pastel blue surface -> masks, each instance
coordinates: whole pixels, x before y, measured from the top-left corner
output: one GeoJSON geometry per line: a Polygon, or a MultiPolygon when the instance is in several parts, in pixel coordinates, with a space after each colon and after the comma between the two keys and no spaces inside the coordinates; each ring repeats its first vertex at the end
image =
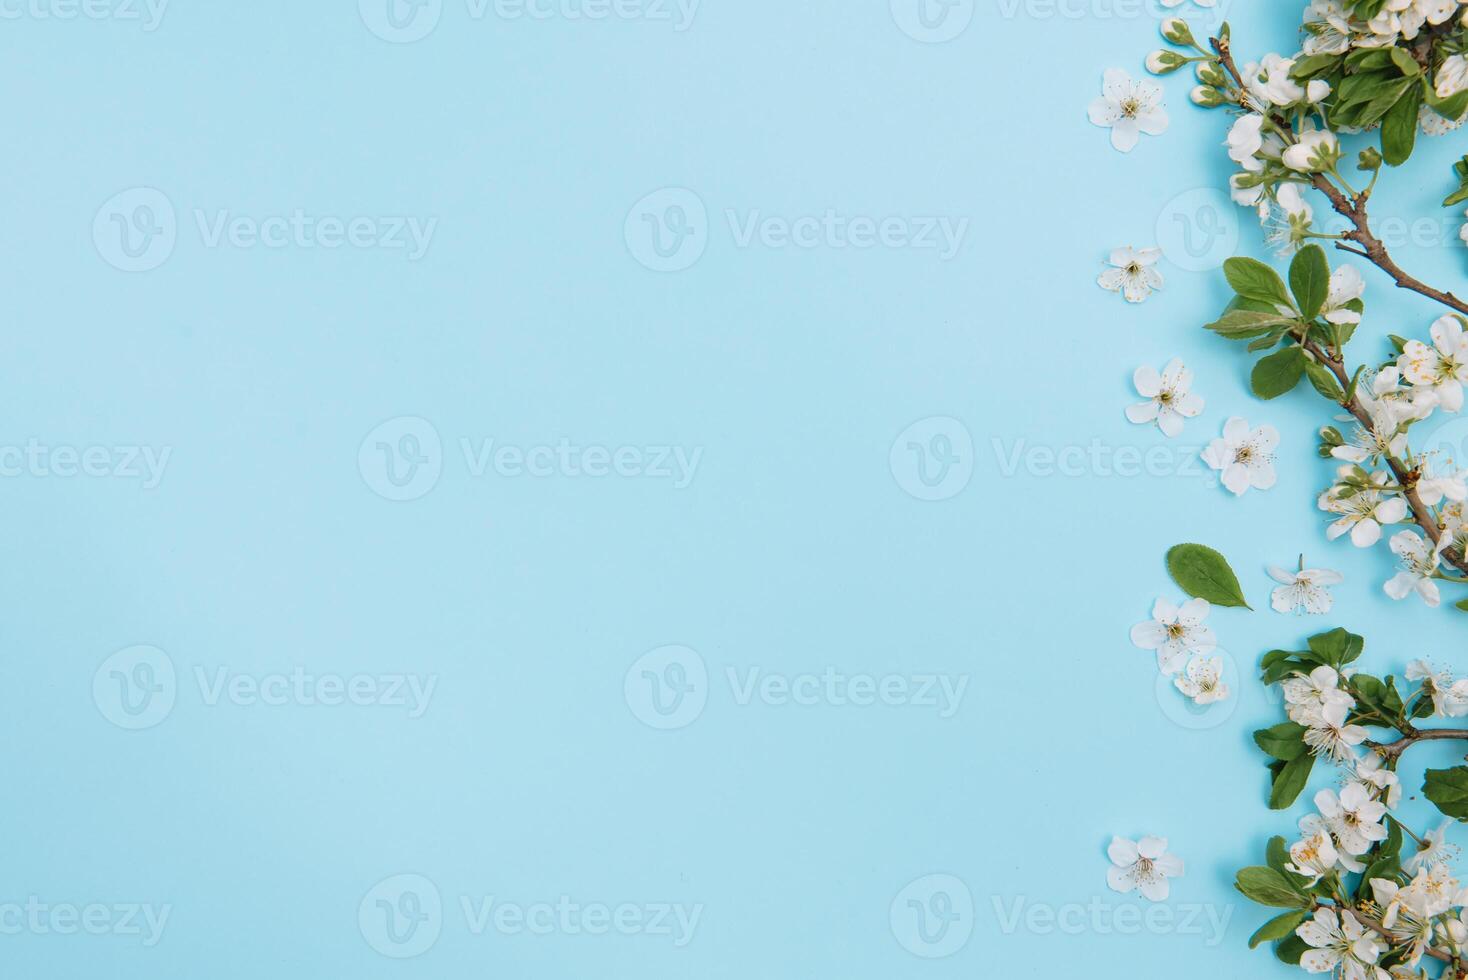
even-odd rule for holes
{"type": "MultiPolygon", "coordinates": [[[[1312,450],[1324,403],[1305,390],[1265,405],[1248,395],[1243,354],[1199,329],[1227,299],[1217,266],[1239,227],[1239,250],[1262,255],[1252,215],[1207,204],[1228,173],[1223,117],[1188,105],[1186,75],[1166,79],[1172,129],[1121,156],[1084,114],[1107,66],[1140,71],[1161,14],[1128,2],[972,4],[928,28],[907,4],[706,0],[694,10],[651,0],[490,5],[444,0],[390,22],[373,3],[170,4],[149,31],[146,7],[98,0],[72,20],[66,0],[35,0],[1,22],[7,221],[0,243],[8,329],[0,426],[8,559],[2,565],[6,779],[0,814],[0,972],[22,978],[1052,976],[1293,976],[1244,941],[1263,918],[1229,884],[1294,817],[1265,811],[1265,769],[1247,734],[1280,713],[1251,677],[1259,653],[1335,624],[1366,634],[1369,666],[1383,673],[1424,652],[1461,660],[1461,624],[1382,596],[1389,556],[1326,543],[1314,499],[1330,472],[1312,450]],[[1258,612],[1219,610],[1210,620],[1240,674],[1236,700],[1204,716],[1189,713],[1127,632],[1171,586],[1161,555],[1183,539],[1225,549],[1258,612]],[[1232,499],[1194,457],[1234,413],[1281,429],[1278,487],[1232,499]],[[1125,420],[1132,370],[1176,356],[1193,366],[1208,408],[1176,441],[1125,420]],[[1161,913],[1105,889],[1107,840],[1164,834],[1189,866],[1161,913]],[[1272,613],[1264,567],[1300,555],[1347,575],[1327,624],[1272,613]],[[1122,244],[1168,246],[1166,290],[1136,308],[1094,285],[1105,254],[1122,244]],[[168,915],[153,934],[128,908],[168,915]],[[1155,446],[1151,473],[1125,476],[1155,446]]],[[[1463,140],[1449,136],[1382,181],[1376,213],[1434,220],[1396,250],[1428,281],[1461,282],[1460,214],[1437,207],[1463,140]]],[[[1235,3],[1229,14],[1240,51],[1294,50],[1300,4],[1235,3]]],[[[1368,273],[1366,337],[1423,330],[1437,312],[1368,273]]]]}

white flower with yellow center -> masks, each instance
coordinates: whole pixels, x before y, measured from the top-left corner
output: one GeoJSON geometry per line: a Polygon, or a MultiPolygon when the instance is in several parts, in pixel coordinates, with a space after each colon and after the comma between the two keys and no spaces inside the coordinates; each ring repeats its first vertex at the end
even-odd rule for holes
{"type": "Polygon", "coordinates": [[[1222,658],[1194,657],[1189,661],[1183,674],[1174,679],[1174,685],[1179,691],[1198,705],[1205,705],[1228,699],[1230,692],[1228,685],[1222,682],[1223,663],[1222,658]]]}
{"type": "Polygon", "coordinates": [[[1170,891],[1168,879],[1182,877],[1184,873],[1184,862],[1176,856],[1167,853],[1167,839],[1153,836],[1146,836],[1135,842],[1115,836],[1108,847],[1108,855],[1113,865],[1108,871],[1107,879],[1109,888],[1121,893],[1129,893],[1137,889],[1149,901],[1165,901],[1170,891]]]}
{"type": "Polygon", "coordinates": [[[1338,793],[1329,789],[1320,790],[1314,798],[1315,805],[1342,850],[1353,856],[1365,855],[1374,844],[1387,838],[1388,832],[1381,822],[1387,813],[1385,805],[1373,799],[1365,787],[1360,782],[1350,782],[1338,793]]]}
{"type": "Polygon", "coordinates": [[[1415,531],[1409,530],[1397,533],[1390,540],[1390,548],[1399,558],[1403,569],[1384,584],[1385,594],[1398,601],[1415,591],[1429,607],[1437,607],[1440,603],[1440,591],[1434,579],[1438,574],[1441,552],[1449,543],[1449,536],[1444,534],[1436,546],[1431,545],[1415,531]]]}
{"type": "Polygon", "coordinates": [[[1434,714],[1439,717],[1461,717],[1468,714],[1468,679],[1455,680],[1451,672],[1444,670],[1434,670],[1425,660],[1417,659],[1408,663],[1405,673],[1406,680],[1421,683],[1423,692],[1431,698],[1434,708],[1434,714]]]}
{"type": "Polygon", "coordinates": [[[1236,495],[1241,495],[1251,488],[1266,490],[1275,485],[1274,452],[1278,445],[1279,437],[1277,430],[1267,424],[1251,430],[1246,420],[1240,417],[1233,417],[1226,420],[1222,438],[1212,440],[1201,456],[1212,469],[1221,471],[1221,481],[1228,490],[1236,495]]]}
{"type": "Polygon", "coordinates": [[[1102,288],[1114,292],[1121,292],[1128,303],[1140,303],[1149,297],[1153,291],[1163,287],[1163,277],[1155,265],[1161,256],[1161,250],[1156,248],[1135,249],[1129,246],[1111,251],[1108,262],[1112,267],[1102,272],[1097,281],[1102,288]]]}
{"type": "Polygon", "coordinates": [[[1402,375],[1412,384],[1434,390],[1442,407],[1448,412],[1458,412],[1463,406],[1463,383],[1468,381],[1468,338],[1464,337],[1463,321],[1459,316],[1449,314],[1440,318],[1431,325],[1429,332],[1434,346],[1429,346],[1415,339],[1407,341],[1397,363],[1402,375]]]}
{"type": "Polygon", "coordinates": [[[1308,885],[1312,886],[1322,877],[1334,869],[1339,859],[1330,834],[1323,829],[1291,845],[1289,851],[1292,861],[1285,866],[1297,875],[1309,879],[1308,885]]]}
{"type": "Polygon", "coordinates": [[[1178,673],[1190,654],[1204,655],[1212,652],[1217,646],[1213,630],[1202,623],[1211,610],[1210,602],[1201,598],[1192,598],[1179,607],[1163,598],[1158,598],[1154,606],[1151,620],[1135,625],[1130,634],[1132,643],[1141,649],[1156,650],[1159,669],[1168,674],[1178,673]]]}
{"type": "Polygon", "coordinates": [[[1331,610],[1334,600],[1327,587],[1343,582],[1343,576],[1338,572],[1327,569],[1305,569],[1302,562],[1299,571],[1292,573],[1278,566],[1268,566],[1268,574],[1281,584],[1271,591],[1271,607],[1282,613],[1302,612],[1314,615],[1323,614],[1331,610]]]}
{"type": "MultiPolygon", "coordinates": [[[[1349,708],[1341,702],[1330,702],[1317,709],[1313,709],[1302,713],[1301,723],[1308,726],[1302,739],[1315,755],[1328,758],[1337,763],[1348,763],[1356,758],[1355,748],[1367,739],[1368,733],[1364,727],[1347,723],[1349,708]]],[[[1350,853],[1357,854],[1365,852],[1348,849],[1350,853]]],[[[1353,783],[1357,788],[1361,788],[1359,783],[1353,783]]]]}
{"type": "Polygon", "coordinates": [[[1122,152],[1130,152],[1137,144],[1142,133],[1155,136],[1165,132],[1169,124],[1169,117],[1163,105],[1163,90],[1159,85],[1145,80],[1133,80],[1127,72],[1119,69],[1108,69],[1104,74],[1101,96],[1091,102],[1088,108],[1088,116],[1093,124],[1111,129],[1111,141],[1114,148],[1122,152]]]}
{"type": "MultiPolygon", "coordinates": [[[[1323,492],[1318,499],[1318,505],[1321,510],[1340,516],[1327,529],[1327,538],[1332,541],[1348,533],[1355,547],[1367,548],[1380,541],[1383,526],[1403,521],[1407,514],[1407,506],[1403,496],[1382,490],[1366,488],[1340,483],[1323,492]]],[[[1370,486],[1383,487],[1390,480],[1386,471],[1378,471],[1369,476],[1370,486]]],[[[1338,478],[1344,480],[1357,472],[1353,465],[1339,468],[1338,478]]]]}
{"type": "Polygon", "coordinates": [[[1149,365],[1140,366],[1134,373],[1133,380],[1138,394],[1148,400],[1128,406],[1126,416],[1132,423],[1143,424],[1155,421],[1162,432],[1170,438],[1182,433],[1184,419],[1196,417],[1203,409],[1205,400],[1190,391],[1194,374],[1185,367],[1181,359],[1173,358],[1160,374],[1149,365]]]}
{"type": "Polygon", "coordinates": [[[1339,915],[1334,909],[1322,907],[1316,910],[1313,919],[1296,928],[1296,934],[1311,948],[1300,957],[1300,966],[1310,973],[1338,973],[1343,980],[1375,980],[1379,972],[1374,967],[1383,950],[1379,935],[1363,927],[1351,911],[1342,909],[1339,915]]]}

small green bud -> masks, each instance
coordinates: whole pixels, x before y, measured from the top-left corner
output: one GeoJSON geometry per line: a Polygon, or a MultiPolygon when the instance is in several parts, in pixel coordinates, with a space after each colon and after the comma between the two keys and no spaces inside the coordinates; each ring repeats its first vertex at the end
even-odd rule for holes
{"type": "Polygon", "coordinates": [[[1224,104],[1226,100],[1222,92],[1210,86],[1201,85],[1194,88],[1190,93],[1190,98],[1195,104],[1205,107],[1214,107],[1224,104]]]}
{"type": "Polygon", "coordinates": [[[1179,45],[1190,45],[1194,43],[1193,35],[1186,21],[1176,16],[1163,21],[1160,28],[1162,36],[1171,43],[1179,45]]]}
{"type": "Polygon", "coordinates": [[[1187,63],[1186,59],[1172,50],[1160,49],[1149,54],[1145,63],[1148,71],[1156,75],[1165,75],[1174,72],[1187,63]]]}
{"type": "Polygon", "coordinates": [[[1225,84],[1226,77],[1223,71],[1216,62],[1206,61],[1198,64],[1196,71],[1196,76],[1199,82],[1206,85],[1221,87],[1225,84]]]}
{"type": "Polygon", "coordinates": [[[1361,171],[1370,172],[1379,170],[1383,161],[1380,153],[1374,146],[1360,151],[1357,169],[1361,171]]]}

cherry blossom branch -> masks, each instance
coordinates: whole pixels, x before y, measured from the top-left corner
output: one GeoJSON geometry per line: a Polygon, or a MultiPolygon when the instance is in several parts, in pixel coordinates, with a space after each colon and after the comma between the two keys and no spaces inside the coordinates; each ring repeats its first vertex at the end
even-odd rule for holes
{"type": "MultiPolygon", "coordinates": [[[[1337,242],[1336,248],[1367,260],[1387,274],[1398,287],[1418,293],[1468,316],[1468,303],[1452,294],[1427,285],[1404,271],[1391,257],[1386,247],[1370,229],[1366,206],[1370,193],[1370,187],[1358,195],[1348,195],[1334,186],[1324,174],[1316,173],[1311,176],[1311,184],[1326,196],[1337,213],[1351,222],[1352,227],[1342,234],[1345,241],[1337,242]],[[1347,241],[1361,246],[1357,248],[1346,245],[1347,241]]],[[[1248,91],[1231,53],[1228,39],[1215,37],[1209,40],[1222,65],[1243,93],[1248,91]]],[[[1287,124],[1285,120],[1276,118],[1275,122],[1283,127],[1287,124]]]]}
{"type": "MultiPolygon", "coordinates": [[[[1395,263],[1385,246],[1370,229],[1366,206],[1372,187],[1352,196],[1341,191],[1321,172],[1311,175],[1311,184],[1326,196],[1335,211],[1350,221],[1353,227],[1342,234],[1344,240],[1336,243],[1336,248],[1366,259],[1390,276],[1398,287],[1417,292],[1464,314],[1468,314],[1468,303],[1447,292],[1436,289],[1410,276],[1395,263]]],[[[1384,457],[1400,487],[1414,521],[1435,548],[1445,530],[1433,510],[1422,501],[1416,487],[1421,475],[1417,469],[1390,455],[1384,457]]],[[[1352,392],[1351,378],[1340,356],[1334,356],[1323,346],[1306,335],[1300,338],[1301,346],[1336,377],[1343,392],[1352,392]]],[[[1212,37],[1209,42],[1222,66],[1238,87],[1240,104],[1246,106],[1247,86],[1232,56],[1228,38],[1212,37]]],[[[1352,395],[1341,403],[1368,433],[1375,434],[1375,423],[1359,399],[1352,395]]],[[[1454,546],[1442,550],[1442,557],[1462,574],[1468,577],[1468,557],[1454,546]]],[[[1270,121],[1283,132],[1291,132],[1288,120],[1273,114],[1270,121]]]]}

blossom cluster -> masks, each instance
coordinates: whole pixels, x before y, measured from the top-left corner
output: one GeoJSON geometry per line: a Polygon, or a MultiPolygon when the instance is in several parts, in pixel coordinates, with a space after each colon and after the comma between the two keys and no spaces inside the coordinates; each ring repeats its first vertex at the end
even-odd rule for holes
{"type": "MultiPolygon", "coordinates": [[[[1402,749],[1425,736],[1415,723],[1422,718],[1468,715],[1468,683],[1418,660],[1409,664],[1404,676],[1413,687],[1404,696],[1391,676],[1381,680],[1358,671],[1355,664],[1363,649],[1362,638],[1336,630],[1312,637],[1305,652],[1273,651],[1262,659],[1264,682],[1281,686],[1288,722],[1255,733],[1255,742],[1273,759],[1271,807],[1285,809],[1301,794],[1316,760],[1333,763],[1344,776],[1340,788],[1323,788],[1313,795],[1314,811],[1298,819],[1299,837],[1290,845],[1278,837],[1269,842],[1268,865],[1242,870],[1236,882],[1241,892],[1262,904],[1289,910],[1262,926],[1250,944],[1273,939],[1278,956],[1309,971],[1365,980],[1424,977],[1423,960],[1461,963],[1468,950],[1463,910],[1468,894],[1451,867],[1457,851],[1445,841],[1451,819],[1435,831],[1413,834],[1398,815],[1404,792],[1396,767],[1402,749]],[[1368,727],[1395,729],[1403,739],[1394,743],[1370,742],[1368,727]]],[[[1423,793],[1450,817],[1468,816],[1459,795],[1468,783],[1468,768],[1429,771],[1423,793]]]]}

